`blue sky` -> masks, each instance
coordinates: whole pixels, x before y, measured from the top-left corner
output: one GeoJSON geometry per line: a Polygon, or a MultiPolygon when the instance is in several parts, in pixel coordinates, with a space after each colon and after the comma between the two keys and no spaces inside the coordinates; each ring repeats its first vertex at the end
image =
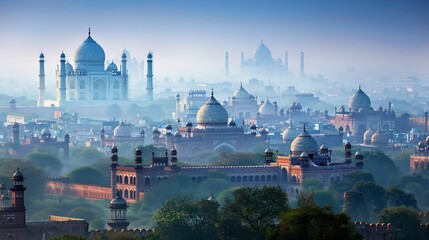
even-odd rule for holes
{"type": "Polygon", "coordinates": [[[138,0],[118,1],[109,0],[39,1],[14,1],[0,0],[0,48],[2,57],[0,63],[3,68],[0,79],[12,78],[19,80],[30,79],[37,83],[38,57],[41,50],[45,53],[48,82],[53,80],[53,73],[62,50],[72,62],[75,50],[87,36],[87,28],[91,26],[93,38],[105,49],[107,59],[118,58],[124,47],[140,60],[146,56],[148,51],[153,51],[155,58],[155,75],[176,77],[181,76],[212,80],[223,75],[224,51],[229,50],[232,73],[238,73],[240,52],[244,51],[246,57],[250,57],[262,39],[271,50],[274,57],[283,57],[285,50],[289,52],[290,70],[299,72],[299,52],[304,49],[306,56],[306,72],[314,74],[320,73],[329,77],[350,67],[363,72],[375,72],[387,75],[429,75],[429,1],[381,0],[320,0],[284,1],[222,0],[218,1],[138,0]]]}

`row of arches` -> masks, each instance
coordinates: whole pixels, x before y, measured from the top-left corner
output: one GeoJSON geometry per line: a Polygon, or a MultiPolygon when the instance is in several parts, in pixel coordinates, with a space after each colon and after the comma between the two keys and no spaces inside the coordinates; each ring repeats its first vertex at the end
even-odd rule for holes
{"type": "Polygon", "coordinates": [[[135,189],[120,189],[118,190],[120,195],[124,198],[129,199],[136,199],[137,193],[135,189]]]}
{"type": "MultiPolygon", "coordinates": [[[[105,84],[103,81],[99,80],[94,83],[93,87],[95,90],[106,89],[105,84]]],[[[86,83],[84,80],[80,80],[79,83],[79,89],[83,89],[82,90],[86,88],[86,83]]],[[[120,89],[120,84],[119,80],[117,80],[113,82],[113,89],[120,89]]],[[[75,81],[71,80],[69,83],[69,89],[75,89],[75,81]]]]}
{"type": "Polygon", "coordinates": [[[120,175],[116,175],[117,179],[116,178],[117,183],[121,184],[125,184],[136,185],[136,176],[130,176],[126,175],[124,176],[120,175]]]}
{"type": "Polygon", "coordinates": [[[252,176],[254,175],[246,176],[248,175],[240,176],[231,176],[230,179],[231,182],[276,182],[278,178],[276,174],[272,175],[258,175],[252,176]]]}

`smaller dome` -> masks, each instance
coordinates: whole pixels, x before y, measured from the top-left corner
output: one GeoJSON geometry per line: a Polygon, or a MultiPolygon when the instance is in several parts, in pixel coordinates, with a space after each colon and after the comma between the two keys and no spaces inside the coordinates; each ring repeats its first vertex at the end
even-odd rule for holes
{"type": "Polygon", "coordinates": [[[254,124],[253,123],[250,127],[250,129],[255,130],[257,129],[257,126],[254,124]]]}
{"type": "Polygon", "coordinates": [[[425,140],[428,144],[429,140],[429,136],[428,137],[427,136],[425,140]]]}
{"type": "Polygon", "coordinates": [[[172,147],[170,154],[173,155],[177,155],[177,151],[175,147],[173,145],[173,149],[172,147]]]}
{"type": "Polygon", "coordinates": [[[118,71],[118,69],[117,65],[113,62],[111,62],[107,68],[106,71],[109,72],[114,72],[118,71]]]}
{"type": "Polygon", "coordinates": [[[151,52],[149,52],[147,56],[147,58],[152,58],[153,56],[151,52]]]}
{"type": "Polygon", "coordinates": [[[263,128],[258,132],[262,135],[267,135],[268,133],[267,129],[265,128],[263,128]]]}
{"type": "Polygon", "coordinates": [[[123,121],[116,127],[115,126],[114,133],[114,137],[131,137],[131,128],[128,124],[127,126],[123,121]]]}
{"type": "Polygon", "coordinates": [[[101,133],[105,133],[105,130],[103,126],[100,131],[101,133]]]}
{"type": "Polygon", "coordinates": [[[42,52],[39,57],[40,58],[44,58],[44,54],[42,52]]]}
{"type": "Polygon", "coordinates": [[[230,127],[236,127],[236,124],[234,120],[232,119],[231,119],[228,124],[230,127]]]}
{"type": "Polygon", "coordinates": [[[345,147],[350,147],[351,149],[351,144],[348,140],[345,145],[345,147]]]}
{"type": "Polygon", "coordinates": [[[217,201],[212,193],[209,198],[206,200],[213,202],[215,202],[216,204],[217,201]]]}
{"type": "Polygon", "coordinates": [[[15,122],[12,127],[12,128],[17,129],[19,128],[19,124],[16,122],[15,122]]]}
{"type": "Polygon", "coordinates": [[[188,121],[187,125],[186,123],[186,127],[193,127],[193,125],[191,121],[188,121]]]}
{"type": "Polygon", "coordinates": [[[180,95],[179,92],[176,96],[176,99],[180,99],[180,95]]]}
{"type": "Polygon", "coordinates": [[[123,59],[127,58],[127,56],[125,52],[123,52],[122,57],[123,59]]]}
{"type": "Polygon", "coordinates": [[[73,66],[68,62],[66,62],[66,72],[68,73],[72,73],[73,71],[73,66]]]}
{"type": "Polygon", "coordinates": [[[166,130],[172,130],[172,125],[171,124],[167,124],[165,127],[166,130]]]}
{"type": "Polygon", "coordinates": [[[51,133],[48,128],[43,128],[41,132],[42,137],[43,136],[47,136],[52,134],[51,133]]]}
{"type": "Polygon", "coordinates": [[[387,145],[388,143],[388,138],[379,128],[373,135],[371,138],[371,144],[375,146],[380,146],[387,145]]]}
{"type": "Polygon", "coordinates": [[[300,131],[295,127],[291,124],[290,123],[289,127],[284,130],[282,134],[282,139],[284,142],[289,141],[293,141],[300,133],[300,131]]]}
{"type": "Polygon", "coordinates": [[[375,133],[373,129],[371,128],[369,128],[366,132],[365,130],[364,137],[364,142],[366,143],[371,141],[371,138],[374,133],[375,133]]]}
{"type": "Polygon", "coordinates": [[[425,148],[426,146],[425,142],[422,140],[423,141],[419,141],[417,145],[418,148],[425,148]]]}
{"type": "Polygon", "coordinates": [[[299,157],[305,159],[305,158],[309,158],[309,157],[308,153],[304,151],[304,152],[301,153],[299,157]]]}
{"type": "Polygon", "coordinates": [[[11,98],[9,102],[11,104],[15,104],[16,102],[14,98],[11,98]]]}
{"type": "Polygon", "coordinates": [[[22,181],[24,178],[22,174],[19,170],[19,167],[17,170],[13,175],[12,179],[15,181],[22,181]]]}
{"type": "Polygon", "coordinates": [[[5,183],[1,182],[0,185],[0,191],[2,191],[6,190],[6,186],[5,183]]]}
{"type": "Polygon", "coordinates": [[[274,116],[275,112],[275,109],[273,104],[267,99],[267,101],[265,102],[260,106],[258,111],[261,115],[266,116],[274,116]]]}
{"type": "Polygon", "coordinates": [[[63,51],[60,56],[60,58],[65,58],[66,57],[63,51]]]}
{"type": "Polygon", "coordinates": [[[321,152],[322,151],[324,151],[328,150],[327,146],[324,144],[323,143],[320,147],[321,152]]]}
{"type": "Polygon", "coordinates": [[[267,153],[273,153],[272,149],[269,147],[268,146],[264,152],[267,153]]]}
{"type": "Polygon", "coordinates": [[[145,130],[143,129],[141,129],[140,134],[143,135],[145,134],[145,130]]]}
{"type": "Polygon", "coordinates": [[[250,94],[243,88],[242,84],[240,84],[240,88],[234,92],[233,97],[234,99],[241,100],[249,100],[250,98],[250,94]]]}
{"type": "Polygon", "coordinates": [[[182,136],[179,131],[177,131],[174,136],[177,138],[181,138],[182,136]]]}
{"type": "Polygon", "coordinates": [[[118,193],[116,197],[117,198],[112,199],[110,202],[109,208],[126,208],[128,207],[127,204],[126,200],[121,197],[118,193]]]}
{"type": "Polygon", "coordinates": [[[318,144],[317,143],[314,139],[305,129],[292,141],[291,146],[290,148],[293,156],[298,156],[302,153],[305,152],[310,154],[317,155],[319,150],[318,144]]]}
{"type": "Polygon", "coordinates": [[[363,157],[363,154],[359,151],[358,150],[355,154],[355,157],[363,157]]]}
{"type": "Polygon", "coordinates": [[[160,130],[159,132],[158,128],[155,127],[153,131],[153,134],[160,134],[160,130]]]}

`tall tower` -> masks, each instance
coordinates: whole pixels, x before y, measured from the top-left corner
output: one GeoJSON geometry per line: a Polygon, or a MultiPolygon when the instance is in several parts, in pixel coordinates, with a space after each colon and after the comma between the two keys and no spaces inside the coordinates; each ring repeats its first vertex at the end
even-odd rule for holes
{"type": "Polygon", "coordinates": [[[117,175],[118,157],[118,150],[116,146],[113,146],[111,150],[111,155],[112,153],[111,160],[111,166],[110,164],[111,172],[111,181],[112,197],[115,197],[117,194],[117,186],[116,188],[117,180],[117,175]]]}
{"type": "Polygon", "coordinates": [[[15,122],[12,127],[12,141],[15,146],[19,145],[19,124],[16,122],[15,122]]]}
{"type": "Polygon", "coordinates": [[[43,107],[45,96],[45,77],[44,62],[45,62],[43,53],[41,53],[39,57],[39,94],[38,105],[39,107],[43,107]]]}
{"type": "Polygon", "coordinates": [[[153,101],[153,83],[152,62],[153,62],[152,58],[153,56],[151,52],[150,51],[147,57],[147,89],[146,87],[147,93],[147,97],[149,101],[153,101]]]}
{"type": "Polygon", "coordinates": [[[127,100],[128,98],[128,80],[127,67],[126,62],[127,64],[127,56],[124,51],[124,53],[122,55],[121,75],[122,77],[123,86],[122,91],[122,99],[127,100]]]}
{"type": "Polygon", "coordinates": [[[243,82],[244,78],[243,80],[244,77],[244,52],[241,52],[241,76],[243,82]]]}
{"type": "Polygon", "coordinates": [[[226,51],[225,56],[225,79],[226,81],[229,80],[229,56],[228,51],[226,51]]]}
{"type": "Polygon", "coordinates": [[[289,72],[288,67],[288,53],[286,50],[285,55],[284,63],[285,71],[285,75],[288,76],[288,70],[289,72]]]}
{"type": "Polygon", "coordinates": [[[59,94],[59,99],[60,105],[64,104],[66,100],[66,71],[65,62],[66,62],[64,53],[63,52],[60,56],[60,75],[59,94]]]}
{"type": "Polygon", "coordinates": [[[178,119],[180,115],[180,109],[181,111],[180,105],[181,97],[179,93],[176,96],[176,109],[175,118],[178,119]]]}
{"type": "Polygon", "coordinates": [[[129,222],[127,222],[126,216],[127,208],[128,208],[126,200],[122,198],[118,191],[115,198],[111,200],[111,201],[108,208],[109,208],[111,212],[111,216],[108,222],[109,227],[113,230],[126,230],[129,224],[129,222]]]}
{"type": "Polygon", "coordinates": [[[12,179],[13,183],[13,185],[10,189],[12,196],[11,195],[12,204],[12,208],[16,209],[15,213],[15,217],[14,224],[17,227],[25,227],[26,223],[25,222],[25,213],[24,196],[24,192],[26,189],[23,185],[24,178],[21,172],[20,172],[18,168],[17,170],[13,175],[12,179]]]}
{"type": "Polygon", "coordinates": [[[304,53],[305,52],[301,51],[301,57],[300,72],[300,77],[303,78],[305,77],[304,68],[304,53]]]}

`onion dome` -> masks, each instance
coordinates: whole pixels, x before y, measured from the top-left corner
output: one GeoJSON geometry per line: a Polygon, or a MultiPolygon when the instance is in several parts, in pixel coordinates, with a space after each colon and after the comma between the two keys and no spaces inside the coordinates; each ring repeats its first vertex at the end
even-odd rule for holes
{"type": "Polygon", "coordinates": [[[240,88],[234,92],[233,97],[235,97],[236,100],[249,100],[250,98],[250,94],[243,88],[242,84],[240,84],[240,88]]]}
{"type": "Polygon", "coordinates": [[[339,112],[344,113],[345,112],[345,108],[342,104],[339,108],[339,112]]]}
{"type": "Polygon", "coordinates": [[[418,148],[421,149],[426,147],[426,145],[424,141],[419,141],[417,145],[418,148]]]}
{"type": "Polygon", "coordinates": [[[232,127],[236,127],[236,124],[234,120],[232,119],[231,119],[228,124],[228,126],[232,127]]]}
{"type": "Polygon", "coordinates": [[[256,130],[257,128],[258,127],[254,124],[253,123],[250,127],[251,130],[256,130]]]}
{"type": "Polygon", "coordinates": [[[217,202],[217,201],[212,193],[209,198],[206,200],[213,202],[217,202]]]}
{"type": "Polygon", "coordinates": [[[263,128],[259,131],[260,135],[264,136],[268,134],[268,132],[266,128],[263,128]]]}
{"type": "Polygon", "coordinates": [[[115,126],[114,133],[114,137],[131,137],[131,128],[128,124],[127,126],[122,120],[121,122],[116,128],[115,126]]]}
{"type": "Polygon", "coordinates": [[[151,52],[149,52],[147,56],[147,58],[152,58],[153,56],[151,52]]]}
{"type": "Polygon", "coordinates": [[[300,133],[300,131],[295,127],[291,124],[283,131],[282,136],[282,138],[283,142],[290,142],[294,140],[300,133]]]}
{"type": "Polygon", "coordinates": [[[197,127],[201,128],[210,127],[208,128],[215,127],[226,127],[228,122],[228,114],[225,108],[215,99],[213,95],[213,91],[212,90],[212,95],[208,101],[198,110],[196,118],[197,122],[197,127]]]}
{"type": "Polygon", "coordinates": [[[127,58],[127,54],[124,52],[123,51],[122,58],[122,59],[126,59],[127,58]]]}
{"type": "Polygon", "coordinates": [[[60,56],[60,58],[65,58],[66,57],[63,51],[60,56]]]}
{"type": "Polygon", "coordinates": [[[16,100],[13,98],[11,98],[9,102],[9,104],[16,104],[16,100]]]}
{"type": "Polygon", "coordinates": [[[6,190],[6,186],[5,183],[1,182],[0,185],[0,192],[2,192],[6,190]]]}
{"type": "Polygon", "coordinates": [[[73,70],[73,66],[68,62],[66,62],[66,71],[67,73],[71,73],[75,70],[73,70]]]}
{"type": "Polygon", "coordinates": [[[51,133],[48,128],[43,128],[41,132],[41,135],[44,136],[50,136],[51,134],[51,133]]]}
{"type": "Polygon", "coordinates": [[[294,157],[298,156],[305,151],[306,153],[310,154],[317,155],[318,153],[319,148],[317,143],[314,139],[305,129],[292,141],[290,150],[291,148],[292,156],[294,157]]]}
{"type": "Polygon", "coordinates": [[[268,65],[273,63],[274,61],[272,57],[271,51],[264,45],[263,41],[262,41],[258,48],[255,50],[254,55],[254,61],[256,65],[268,65]]]}
{"type": "Polygon", "coordinates": [[[428,142],[429,144],[429,136],[428,137],[427,136],[425,140],[427,144],[428,142]]]}
{"type": "Polygon", "coordinates": [[[268,146],[265,150],[264,152],[267,153],[273,153],[272,149],[268,146]]]}
{"type": "Polygon", "coordinates": [[[160,132],[158,129],[158,128],[155,127],[153,131],[153,134],[158,134],[159,136],[160,132]]]}
{"type": "Polygon", "coordinates": [[[358,111],[362,108],[364,111],[368,111],[370,109],[371,105],[371,100],[361,89],[359,85],[359,89],[349,100],[349,108],[351,108],[351,111],[358,111]]]}
{"type": "Polygon", "coordinates": [[[118,192],[116,197],[110,201],[109,208],[114,209],[124,209],[128,207],[127,204],[126,200],[121,197],[118,192]]]}
{"type": "Polygon", "coordinates": [[[177,138],[181,138],[182,136],[179,131],[177,131],[174,136],[177,138]]]}
{"type": "Polygon", "coordinates": [[[363,154],[359,151],[358,150],[355,154],[355,157],[363,157],[363,154]]]}
{"type": "Polygon", "coordinates": [[[180,94],[178,92],[176,95],[176,100],[180,100],[180,94]]]}
{"type": "Polygon", "coordinates": [[[12,180],[15,181],[21,181],[21,183],[24,179],[23,175],[22,174],[19,170],[19,167],[17,170],[13,175],[12,180]]]}
{"type": "Polygon", "coordinates": [[[274,116],[275,112],[275,109],[273,104],[267,99],[267,101],[262,104],[259,108],[258,112],[263,116],[274,116]]]}
{"type": "Polygon", "coordinates": [[[186,125],[187,128],[192,128],[193,126],[192,122],[190,121],[188,121],[186,125]]]}
{"type": "Polygon", "coordinates": [[[112,61],[109,65],[106,70],[108,72],[114,72],[118,71],[118,68],[116,64],[112,61]]]}
{"type": "Polygon", "coordinates": [[[177,151],[175,147],[173,145],[173,147],[170,152],[171,155],[177,155],[177,151]]]}
{"type": "Polygon", "coordinates": [[[351,148],[352,147],[350,142],[348,140],[345,145],[345,147],[347,147],[351,148]]]}
{"type": "Polygon", "coordinates": [[[328,147],[324,144],[323,143],[320,147],[320,151],[328,151],[328,147]]]}
{"type": "Polygon", "coordinates": [[[100,71],[104,70],[105,53],[102,47],[95,41],[89,36],[78,48],[75,53],[74,60],[75,58],[76,69],[86,69],[91,68],[94,70],[100,70],[100,71]]]}
{"type": "Polygon", "coordinates": [[[309,158],[309,157],[308,153],[304,151],[304,152],[301,153],[299,157],[301,159],[305,159],[309,158]]]}
{"type": "Polygon", "coordinates": [[[371,144],[375,146],[384,146],[388,144],[388,137],[379,129],[372,135],[371,140],[371,144]]]}
{"type": "Polygon", "coordinates": [[[39,56],[39,58],[44,58],[44,54],[42,52],[39,56]]]}
{"type": "Polygon", "coordinates": [[[371,142],[371,138],[374,133],[375,133],[373,129],[371,128],[370,128],[366,131],[365,132],[363,138],[364,143],[366,144],[370,144],[371,142]]]}
{"type": "Polygon", "coordinates": [[[165,127],[166,130],[172,130],[172,125],[171,124],[167,124],[165,127]]]}

